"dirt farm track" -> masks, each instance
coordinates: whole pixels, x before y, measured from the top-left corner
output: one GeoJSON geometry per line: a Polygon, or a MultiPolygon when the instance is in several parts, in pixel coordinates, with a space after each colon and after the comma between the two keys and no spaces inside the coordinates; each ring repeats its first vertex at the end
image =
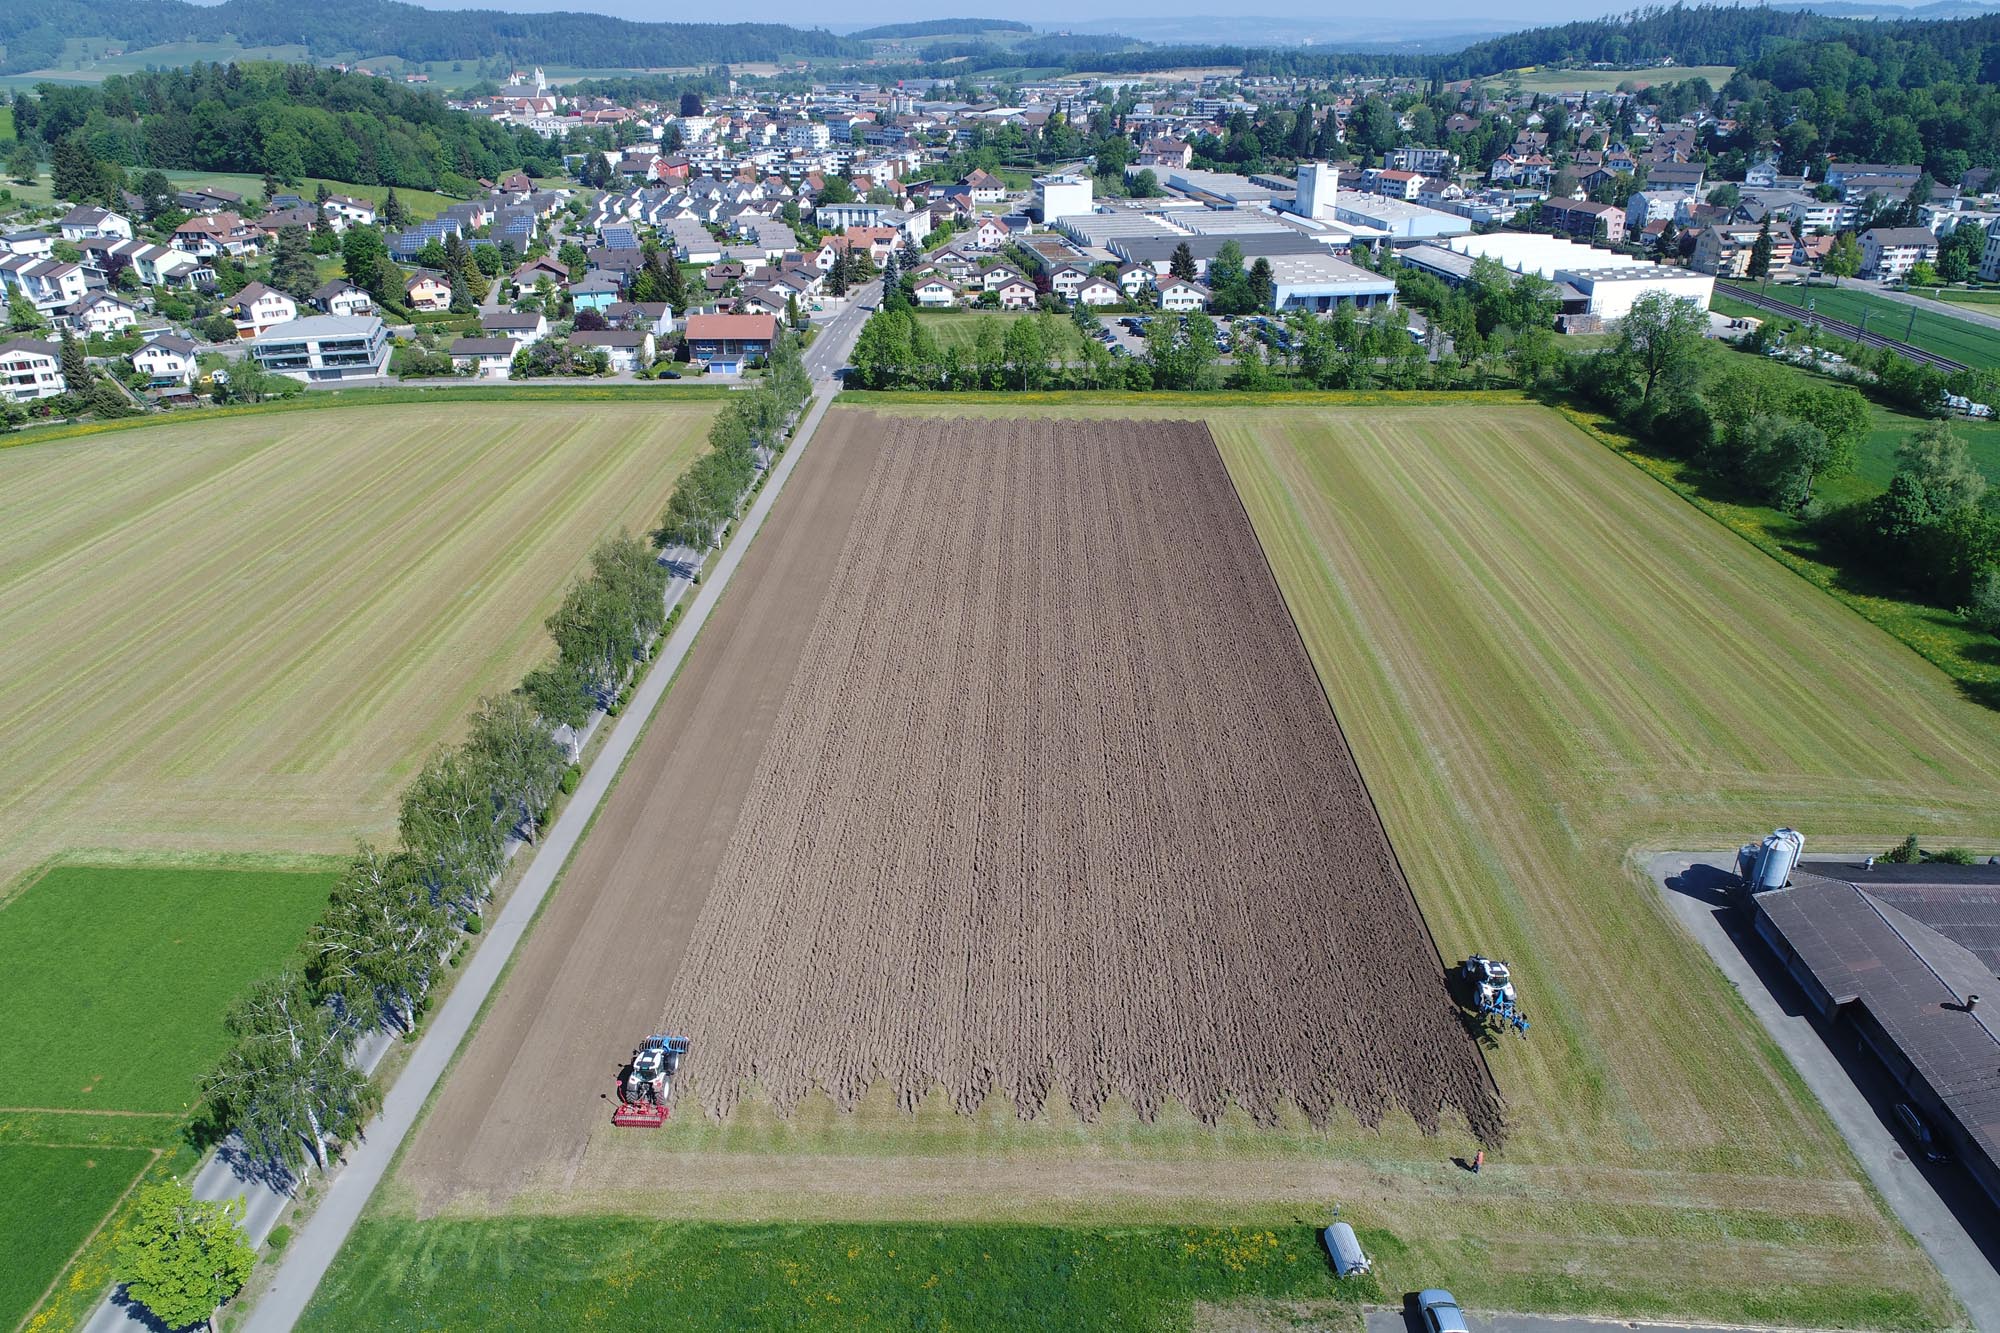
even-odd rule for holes
{"type": "Polygon", "coordinates": [[[679,1116],[728,1116],[746,1095],[785,1112],[816,1091],[849,1108],[881,1084],[910,1108],[938,1090],[967,1113],[994,1094],[1028,1117],[1059,1096],[1082,1121],[1114,1097],[1147,1118],[1172,1101],[1206,1120],[1236,1106],[1258,1120],[1445,1116],[1497,1134],[1498,1094],[1444,989],[1437,954],[1207,428],[1195,423],[904,420],[835,412],[651,727],[403,1162],[402,1177],[433,1208],[574,1179],[604,1118],[617,1061],[648,1030],[686,1031],[695,1048],[677,1096],[679,1116]]]}

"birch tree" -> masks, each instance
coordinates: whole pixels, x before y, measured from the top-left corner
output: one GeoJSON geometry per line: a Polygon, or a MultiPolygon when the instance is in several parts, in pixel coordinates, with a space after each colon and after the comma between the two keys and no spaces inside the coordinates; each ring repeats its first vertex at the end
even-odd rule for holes
{"type": "Polygon", "coordinates": [[[398,828],[424,882],[437,900],[465,916],[473,912],[489,896],[492,879],[500,868],[504,847],[489,777],[464,751],[440,747],[404,792],[398,828]]]}
{"type": "Polygon", "coordinates": [[[301,1175],[310,1163],[326,1169],[329,1145],[357,1132],[374,1100],[371,1081],[349,1061],[349,1032],[326,1006],[310,999],[298,974],[287,972],[258,983],[232,1007],[225,1023],[235,1042],[201,1087],[226,1124],[238,1133],[252,1154],[301,1175]]]}
{"type": "MultiPolygon", "coordinates": [[[[519,693],[484,698],[472,719],[468,746],[483,757],[503,819],[530,843],[538,841],[541,817],[555,797],[567,756],[529,699],[519,693]]],[[[649,564],[658,565],[642,547],[641,553],[649,564]]]]}
{"type": "Polygon", "coordinates": [[[457,937],[447,912],[437,903],[408,853],[385,853],[363,843],[337,883],[326,911],[307,939],[308,977],[318,995],[338,997],[342,1009],[357,1029],[373,1029],[389,1015],[406,1031],[413,1029],[417,1009],[457,937]]]}

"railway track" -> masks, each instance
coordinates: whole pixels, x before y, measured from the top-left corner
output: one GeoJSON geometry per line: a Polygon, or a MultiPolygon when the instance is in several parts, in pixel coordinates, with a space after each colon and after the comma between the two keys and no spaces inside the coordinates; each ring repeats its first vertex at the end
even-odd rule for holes
{"type": "Polygon", "coordinates": [[[1759,309],[1805,323],[1810,322],[1842,338],[1867,346],[1887,349],[1906,359],[1949,372],[1968,369],[1964,364],[1929,352],[1908,343],[1867,332],[1855,325],[1827,317],[1748,288],[1729,283],[1719,288],[1732,298],[1759,309]]]}

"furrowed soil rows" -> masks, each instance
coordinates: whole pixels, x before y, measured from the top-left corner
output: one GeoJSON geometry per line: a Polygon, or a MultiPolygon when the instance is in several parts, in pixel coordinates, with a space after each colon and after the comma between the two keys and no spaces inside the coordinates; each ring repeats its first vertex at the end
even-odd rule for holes
{"type": "Polygon", "coordinates": [[[1170,1099],[1211,1120],[1232,1104],[1269,1123],[1291,1102],[1320,1124],[1344,1106],[1366,1125],[1398,1106],[1427,1127],[1453,1109],[1489,1138],[1499,1132],[1499,1104],[1479,1051],[1448,1000],[1436,952],[1207,428],[1198,423],[901,421],[856,415],[847,430],[877,437],[869,473],[661,1014],[696,1046],[679,1094],[718,1118],[758,1091],[784,1113],[817,1088],[850,1109],[880,1079],[910,1108],[940,1085],[963,1112],[998,1091],[1027,1118],[1060,1094],[1087,1120],[1115,1096],[1149,1119],[1170,1099]]]}

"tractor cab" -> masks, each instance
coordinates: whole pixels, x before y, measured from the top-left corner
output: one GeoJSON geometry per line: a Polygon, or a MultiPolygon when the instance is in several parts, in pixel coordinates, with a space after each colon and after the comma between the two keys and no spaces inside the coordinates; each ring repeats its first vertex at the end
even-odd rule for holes
{"type": "Polygon", "coordinates": [[[612,1123],[622,1126],[658,1127],[671,1115],[668,1105],[672,1090],[672,1079],[689,1047],[688,1038],[656,1034],[647,1038],[633,1055],[617,1083],[617,1104],[612,1123]]]}
{"type": "Polygon", "coordinates": [[[1529,1024],[1519,1007],[1509,965],[1503,961],[1473,954],[1460,965],[1459,978],[1472,1008],[1480,1017],[1495,1020],[1504,1026],[1511,1026],[1524,1037],[1529,1024]]]}

